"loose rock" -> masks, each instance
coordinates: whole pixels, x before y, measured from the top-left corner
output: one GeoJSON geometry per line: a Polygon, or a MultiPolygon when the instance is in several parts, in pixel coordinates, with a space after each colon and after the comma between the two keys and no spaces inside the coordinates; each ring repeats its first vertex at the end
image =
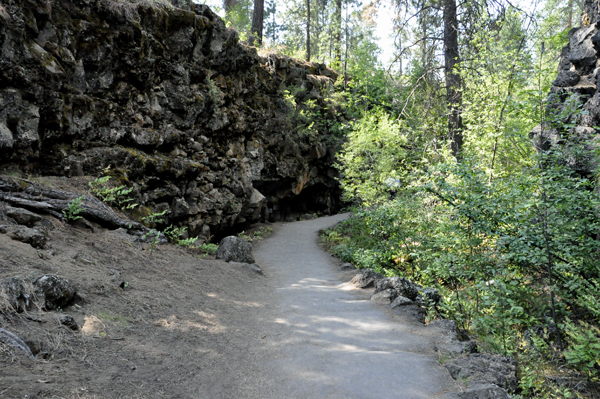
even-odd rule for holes
{"type": "Polygon", "coordinates": [[[36,290],[36,293],[42,301],[46,310],[52,310],[58,307],[64,307],[72,302],[77,292],[75,285],[66,279],[55,275],[51,275],[44,275],[34,280],[33,284],[36,290]]]}
{"type": "Polygon", "coordinates": [[[502,388],[513,391],[517,389],[518,385],[516,374],[516,368],[513,360],[509,358],[498,355],[482,354],[469,354],[471,355],[461,356],[450,360],[444,364],[453,378],[456,379],[466,380],[469,384],[481,383],[488,384],[494,384],[502,388]]]}
{"type": "Polygon", "coordinates": [[[343,270],[350,270],[355,268],[353,264],[349,263],[343,263],[340,268],[343,270]]]}
{"type": "Polygon", "coordinates": [[[388,289],[392,289],[396,291],[396,296],[400,295],[410,299],[415,300],[419,294],[419,290],[421,287],[417,284],[405,278],[399,277],[392,277],[390,278],[384,278],[378,281],[376,285],[376,292],[382,291],[388,289]]]}
{"type": "Polygon", "coordinates": [[[414,301],[410,300],[410,299],[403,296],[397,296],[393,301],[390,306],[391,308],[395,308],[409,305],[414,304],[414,301]]]}
{"type": "Polygon", "coordinates": [[[262,275],[264,275],[262,269],[257,264],[253,264],[237,262],[231,261],[233,262],[229,262],[230,265],[249,271],[255,274],[262,275]]]}
{"type": "Polygon", "coordinates": [[[506,390],[501,388],[494,384],[478,384],[460,393],[453,393],[444,395],[442,399],[510,399],[511,397],[506,390]]]}
{"type": "Polygon", "coordinates": [[[350,283],[359,288],[366,288],[375,285],[376,281],[384,278],[382,274],[377,273],[370,269],[364,269],[353,278],[350,283]]]}
{"type": "Polygon", "coordinates": [[[231,261],[252,264],[255,262],[252,254],[252,245],[245,240],[236,236],[228,236],[222,240],[216,253],[216,259],[222,259],[227,262],[231,261]]]}
{"type": "Polygon", "coordinates": [[[397,294],[396,294],[395,290],[391,289],[385,289],[387,290],[380,291],[373,294],[370,299],[374,302],[387,305],[391,303],[395,298],[397,294]]]}
{"type": "Polygon", "coordinates": [[[8,228],[8,233],[11,238],[17,241],[23,242],[29,244],[33,247],[43,249],[47,248],[48,242],[48,237],[39,231],[35,229],[30,228],[23,226],[12,226],[8,228]]]}
{"type": "Polygon", "coordinates": [[[79,330],[79,327],[75,320],[72,316],[68,315],[60,315],[59,320],[60,324],[65,326],[72,330],[76,331],[79,330]]]}

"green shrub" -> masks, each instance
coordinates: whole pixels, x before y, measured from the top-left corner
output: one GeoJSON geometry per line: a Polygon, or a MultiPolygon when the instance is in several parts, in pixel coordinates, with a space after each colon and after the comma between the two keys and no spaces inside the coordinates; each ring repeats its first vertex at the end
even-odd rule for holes
{"type": "Polygon", "coordinates": [[[86,196],[80,196],[69,203],[66,208],[62,211],[66,219],[70,221],[74,221],[83,218],[79,215],[83,210],[82,204],[86,196]]]}

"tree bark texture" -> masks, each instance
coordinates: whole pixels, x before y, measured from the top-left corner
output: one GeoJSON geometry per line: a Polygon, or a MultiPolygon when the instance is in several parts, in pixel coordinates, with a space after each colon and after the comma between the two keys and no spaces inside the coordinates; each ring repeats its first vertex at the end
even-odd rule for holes
{"type": "Polygon", "coordinates": [[[448,107],[448,137],[452,153],[455,158],[459,159],[463,141],[463,125],[461,113],[462,103],[462,79],[456,68],[460,62],[458,40],[458,26],[456,0],[444,0],[444,40],[446,92],[448,107]]]}
{"type": "Polygon", "coordinates": [[[224,6],[226,13],[231,11],[237,4],[237,0],[224,0],[224,6]]]}
{"type": "Polygon", "coordinates": [[[334,24],[334,53],[335,59],[339,69],[341,63],[342,53],[342,45],[341,41],[342,37],[342,0],[336,0],[335,19],[334,24]]]}
{"type": "Polygon", "coordinates": [[[307,15],[306,34],[306,50],[307,48],[306,57],[307,61],[310,61],[311,57],[310,40],[310,19],[311,13],[310,4],[310,0],[306,0],[307,15]]]}
{"type": "Polygon", "coordinates": [[[254,0],[254,6],[251,31],[252,33],[250,36],[251,45],[261,45],[262,43],[263,34],[264,6],[264,0],[254,0]]]}

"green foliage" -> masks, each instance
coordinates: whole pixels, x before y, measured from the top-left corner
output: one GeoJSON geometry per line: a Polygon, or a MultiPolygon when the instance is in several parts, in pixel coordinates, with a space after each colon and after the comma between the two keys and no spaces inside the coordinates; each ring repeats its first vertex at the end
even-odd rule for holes
{"type": "Polygon", "coordinates": [[[244,231],[237,233],[238,237],[242,238],[251,243],[262,240],[264,238],[269,235],[273,232],[272,228],[268,226],[263,226],[259,228],[248,233],[244,231]]]}
{"type": "Polygon", "coordinates": [[[569,349],[565,351],[564,355],[568,363],[592,379],[598,381],[600,376],[600,330],[598,327],[582,321],[575,323],[569,320],[565,321],[565,331],[570,339],[570,344],[569,349]]]}
{"type": "Polygon", "coordinates": [[[69,221],[75,221],[82,218],[79,214],[84,210],[82,206],[85,196],[81,196],[68,203],[67,207],[62,211],[65,218],[69,221]]]}
{"type": "Polygon", "coordinates": [[[201,250],[205,253],[210,255],[214,255],[217,251],[218,249],[218,245],[211,243],[203,243],[201,247],[201,250]]]}
{"type": "Polygon", "coordinates": [[[105,203],[109,205],[114,206],[122,210],[127,210],[132,209],[138,206],[138,204],[134,203],[134,199],[129,196],[133,190],[133,186],[128,188],[123,185],[115,187],[111,187],[109,183],[111,176],[104,176],[95,179],[89,182],[90,192],[105,203]]]}
{"type": "Polygon", "coordinates": [[[252,14],[251,12],[252,0],[237,0],[237,1],[234,7],[226,12],[224,20],[227,28],[233,28],[237,30],[239,34],[240,41],[247,41],[250,33],[252,20],[251,22],[252,14]]]}
{"type": "Polygon", "coordinates": [[[181,238],[183,237],[188,227],[174,227],[173,225],[169,225],[163,232],[171,242],[175,243],[176,245],[184,247],[188,247],[194,244],[198,239],[198,237],[181,238]]]}
{"type": "Polygon", "coordinates": [[[338,167],[345,177],[341,182],[343,188],[349,199],[358,199],[367,205],[378,203],[388,198],[391,184],[402,185],[411,162],[408,144],[409,140],[406,129],[402,122],[396,121],[380,109],[376,109],[365,114],[361,119],[353,123],[348,138],[338,156],[338,167]]]}
{"type": "Polygon", "coordinates": [[[163,217],[167,214],[168,210],[166,208],[164,211],[160,212],[154,212],[142,218],[142,220],[146,225],[151,226],[158,224],[163,222],[164,218],[163,217]]]}

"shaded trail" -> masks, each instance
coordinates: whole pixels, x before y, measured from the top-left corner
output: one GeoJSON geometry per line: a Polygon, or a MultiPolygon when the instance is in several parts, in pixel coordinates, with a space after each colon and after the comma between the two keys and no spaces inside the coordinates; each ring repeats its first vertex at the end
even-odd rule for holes
{"type": "Polygon", "coordinates": [[[435,398],[453,389],[454,383],[448,373],[436,360],[429,331],[421,325],[370,301],[367,293],[342,283],[352,274],[340,272],[332,257],[317,246],[318,230],[330,226],[343,219],[345,214],[320,219],[278,225],[273,236],[261,243],[255,251],[256,260],[276,288],[273,298],[278,307],[273,313],[271,320],[263,320],[271,326],[264,329],[271,331],[267,344],[272,354],[266,361],[263,377],[270,381],[263,397],[294,398],[400,398],[404,399],[435,398]]]}

